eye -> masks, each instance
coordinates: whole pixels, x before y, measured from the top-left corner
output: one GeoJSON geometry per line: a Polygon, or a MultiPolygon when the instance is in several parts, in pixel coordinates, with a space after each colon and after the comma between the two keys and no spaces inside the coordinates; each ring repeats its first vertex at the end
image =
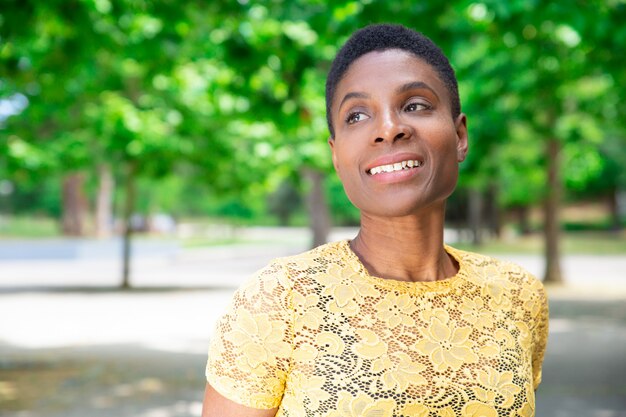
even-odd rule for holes
{"type": "Polygon", "coordinates": [[[354,124],[358,122],[362,121],[368,118],[368,116],[362,112],[357,111],[355,112],[350,112],[346,118],[346,123],[349,124],[354,124]]]}
{"type": "Polygon", "coordinates": [[[432,109],[430,105],[426,103],[417,101],[414,101],[409,103],[405,106],[404,111],[409,112],[413,112],[423,110],[427,110],[432,109]]]}

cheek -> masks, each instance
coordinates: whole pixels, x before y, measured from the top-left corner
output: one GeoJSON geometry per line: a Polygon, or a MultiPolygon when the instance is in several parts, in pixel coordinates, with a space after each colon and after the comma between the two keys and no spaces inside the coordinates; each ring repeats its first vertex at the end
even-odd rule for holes
{"type": "Polygon", "coordinates": [[[441,193],[443,193],[446,198],[455,190],[458,180],[459,172],[459,166],[456,148],[449,146],[445,151],[445,157],[438,162],[439,167],[434,174],[439,179],[435,181],[437,183],[441,193]]]}
{"type": "Polygon", "coordinates": [[[431,142],[432,158],[436,168],[432,172],[433,177],[432,181],[445,192],[452,192],[456,186],[458,178],[459,154],[457,147],[457,140],[456,131],[448,128],[446,129],[441,129],[436,136],[440,139],[431,142]]]}
{"type": "Polygon", "coordinates": [[[343,175],[338,170],[338,175],[342,184],[344,192],[349,201],[357,208],[361,209],[361,202],[359,198],[359,194],[358,190],[357,192],[358,186],[353,178],[347,177],[343,175]]]}
{"type": "Polygon", "coordinates": [[[340,179],[348,196],[352,200],[352,191],[359,187],[360,181],[359,175],[356,170],[344,166],[343,168],[338,170],[337,172],[340,179]]]}
{"type": "Polygon", "coordinates": [[[356,169],[357,152],[355,152],[355,146],[349,146],[350,141],[343,140],[339,143],[335,142],[334,147],[333,157],[333,161],[335,168],[340,176],[342,175],[346,175],[350,172],[356,169]]]}
{"type": "Polygon", "coordinates": [[[438,168],[436,170],[438,174],[444,177],[456,178],[458,174],[458,151],[455,144],[448,142],[437,147],[435,150],[438,168]]]}
{"type": "Polygon", "coordinates": [[[355,206],[359,206],[358,198],[359,196],[359,190],[361,186],[360,181],[361,181],[359,173],[358,164],[355,163],[355,157],[349,154],[343,153],[339,153],[336,159],[336,167],[335,165],[336,172],[342,184],[347,197],[355,206]]]}
{"type": "Polygon", "coordinates": [[[454,160],[458,160],[458,148],[457,144],[458,140],[457,135],[455,130],[451,128],[441,128],[432,136],[439,139],[432,142],[432,147],[434,151],[439,157],[443,159],[454,158],[454,160]]]}

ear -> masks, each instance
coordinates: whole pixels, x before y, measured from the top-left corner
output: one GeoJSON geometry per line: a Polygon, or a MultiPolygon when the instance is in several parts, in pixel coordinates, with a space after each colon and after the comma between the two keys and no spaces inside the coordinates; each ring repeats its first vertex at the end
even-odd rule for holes
{"type": "Polygon", "coordinates": [[[328,143],[330,147],[332,156],[332,161],[336,172],[339,172],[337,160],[335,152],[335,140],[333,137],[329,137],[328,139],[328,143]]]}
{"type": "Polygon", "coordinates": [[[455,120],[455,126],[457,138],[457,158],[458,162],[463,162],[467,156],[468,148],[468,138],[467,123],[467,119],[465,114],[461,113],[455,120]]]}

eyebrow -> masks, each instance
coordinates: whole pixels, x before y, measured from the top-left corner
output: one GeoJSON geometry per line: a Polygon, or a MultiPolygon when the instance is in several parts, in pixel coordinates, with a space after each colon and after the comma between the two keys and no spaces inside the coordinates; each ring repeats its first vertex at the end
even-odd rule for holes
{"type": "Polygon", "coordinates": [[[396,93],[401,93],[415,89],[426,89],[433,93],[438,100],[440,98],[439,97],[435,90],[427,84],[421,81],[413,81],[415,82],[410,82],[405,84],[401,86],[396,89],[396,93]]]}
{"type": "MultiPolygon", "coordinates": [[[[435,90],[427,84],[421,81],[415,81],[404,84],[396,89],[396,93],[403,93],[415,89],[426,89],[432,92],[439,100],[439,97],[435,90]]],[[[357,98],[369,98],[368,94],[361,92],[350,92],[344,96],[338,107],[340,109],[347,100],[357,98]]]]}
{"type": "Polygon", "coordinates": [[[350,92],[344,96],[338,107],[340,109],[347,100],[355,98],[369,98],[369,95],[365,93],[361,92],[350,92]]]}

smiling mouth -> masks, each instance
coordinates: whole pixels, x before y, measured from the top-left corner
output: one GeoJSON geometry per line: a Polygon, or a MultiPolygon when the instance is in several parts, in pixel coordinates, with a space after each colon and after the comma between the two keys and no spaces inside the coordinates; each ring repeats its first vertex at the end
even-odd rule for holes
{"type": "Polygon", "coordinates": [[[366,172],[371,175],[376,175],[382,173],[386,173],[404,170],[408,170],[414,168],[420,167],[423,164],[417,160],[407,160],[391,164],[377,166],[372,168],[366,172]]]}

